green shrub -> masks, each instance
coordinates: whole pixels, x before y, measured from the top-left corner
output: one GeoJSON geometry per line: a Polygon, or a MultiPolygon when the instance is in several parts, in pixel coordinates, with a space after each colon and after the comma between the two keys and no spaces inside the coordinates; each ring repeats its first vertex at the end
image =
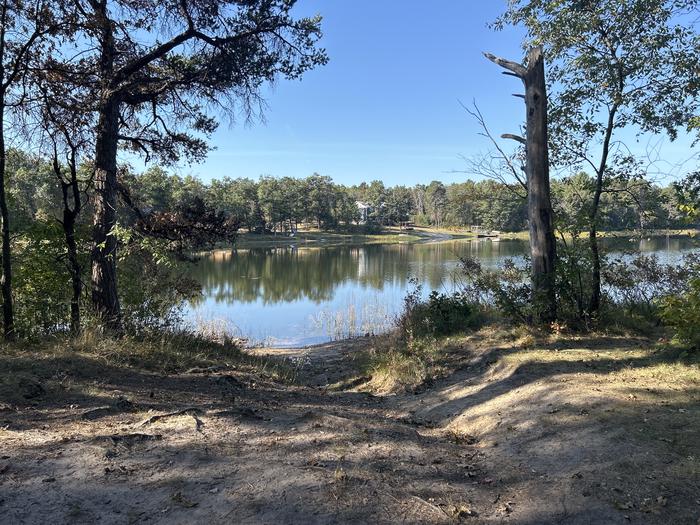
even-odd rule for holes
{"type": "Polygon", "coordinates": [[[409,293],[404,301],[404,310],[397,322],[401,334],[407,338],[419,338],[429,336],[445,336],[464,331],[474,326],[475,322],[475,309],[468,300],[467,296],[461,293],[446,294],[432,291],[426,300],[421,300],[421,287],[417,286],[415,290],[409,293]]]}
{"type": "Polygon", "coordinates": [[[700,255],[691,252],[674,264],[663,264],[655,254],[627,254],[607,260],[603,268],[603,282],[608,301],[631,313],[640,314],[654,321],[658,321],[658,308],[660,300],[665,297],[682,295],[689,291],[689,285],[693,279],[700,278],[700,255]]]}
{"type": "Polygon", "coordinates": [[[493,309],[505,320],[516,323],[529,323],[532,315],[532,306],[530,301],[531,291],[529,279],[530,273],[530,262],[526,256],[521,263],[511,259],[506,259],[500,268],[494,269],[483,268],[479,260],[472,257],[463,257],[461,261],[461,271],[462,283],[461,296],[466,298],[466,302],[483,311],[493,309]]]}
{"type": "Polygon", "coordinates": [[[666,325],[670,327],[674,330],[675,339],[680,343],[689,347],[694,350],[700,350],[700,278],[695,278],[690,281],[688,291],[680,295],[670,295],[661,300],[661,316],[666,325]]]}

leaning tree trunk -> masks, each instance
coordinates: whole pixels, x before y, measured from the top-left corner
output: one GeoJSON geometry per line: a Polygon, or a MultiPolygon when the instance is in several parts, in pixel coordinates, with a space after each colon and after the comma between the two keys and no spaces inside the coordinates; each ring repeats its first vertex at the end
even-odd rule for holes
{"type": "Polygon", "coordinates": [[[521,79],[525,87],[525,99],[527,114],[526,138],[505,134],[503,138],[512,138],[524,144],[526,149],[526,167],[528,198],[528,215],[532,273],[532,299],[535,321],[548,324],[556,319],[557,312],[555,280],[556,245],[554,232],[550,188],[548,148],[547,98],[543,52],[540,46],[529,51],[527,67],[486,53],[487,58],[506,69],[508,73],[521,79]]]}
{"type": "Polygon", "coordinates": [[[92,261],[92,304],[103,327],[113,331],[120,331],[122,326],[117,288],[116,258],[117,254],[117,240],[112,230],[116,224],[117,186],[117,157],[119,104],[117,100],[108,99],[100,109],[96,141],[94,173],[94,186],[95,190],[92,261]]]}
{"type": "Polygon", "coordinates": [[[82,209],[82,202],[77,174],[76,157],[75,148],[72,149],[69,159],[70,180],[66,182],[63,177],[57,153],[55,149],[53,162],[54,172],[62,189],[63,217],[61,224],[63,229],[67,252],[68,267],[71,278],[72,290],[72,295],[70,303],[70,332],[74,335],[79,334],[81,327],[80,300],[83,286],[82,277],[82,267],[79,261],[75,231],[76,221],[82,209]],[[71,196],[73,203],[71,207],[71,196]]]}

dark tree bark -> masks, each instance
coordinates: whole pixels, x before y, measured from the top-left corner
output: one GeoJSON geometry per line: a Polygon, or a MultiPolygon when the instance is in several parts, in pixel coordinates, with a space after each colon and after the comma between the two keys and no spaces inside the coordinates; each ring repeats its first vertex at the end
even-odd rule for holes
{"type": "Polygon", "coordinates": [[[2,223],[2,273],[0,277],[0,285],[2,297],[3,326],[5,339],[9,340],[13,340],[15,336],[12,288],[11,242],[10,233],[9,212],[6,194],[6,155],[4,135],[4,109],[5,105],[4,94],[0,94],[0,220],[2,223]]]}
{"type": "Polygon", "coordinates": [[[78,259],[77,244],[75,234],[75,225],[82,208],[82,202],[77,172],[76,146],[71,146],[68,158],[69,177],[67,181],[63,175],[58,157],[58,152],[54,148],[53,170],[59,181],[62,193],[63,208],[61,224],[63,229],[67,252],[67,259],[68,267],[71,277],[72,293],[70,307],[70,330],[72,334],[79,334],[81,327],[80,302],[83,287],[82,276],[82,267],[78,259]]]}
{"type": "Polygon", "coordinates": [[[12,288],[12,273],[10,223],[6,191],[6,159],[5,136],[5,118],[6,96],[11,80],[6,81],[5,60],[6,56],[6,30],[8,18],[8,5],[6,1],[2,4],[0,16],[0,142],[0,213],[2,246],[1,250],[2,264],[2,269],[0,277],[0,286],[2,298],[3,326],[5,340],[13,340],[15,336],[12,288]]]}
{"type": "Polygon", "coordinates": [[[526,167],[528,198],[528,215],[532,273],[532,299],[536,322],[549,323],[556,319],[557,312],[555,276],[556,248],[550,190],[546,83],[543,53],[540,47],[529,50],[527,66],[511,62],[486,53],[488,59],[506,69],[508,73],[521,79],[525,87],[525,101],[527,113],[526,139],[512,135],[503,136],[524,143],[526,150],[526,167]]]}
{"type": "Polygon", "coordinates": [[[114,77],[115,59],[117,55],[112,24],[108,16],[106,1],[93,3],[96,18],[100,32],[100,76],[102,83],[95,142],[94,175],[93,175],[95,194],[94,202],[93,245],[91,256],[92,272],[91,276],[93,309],[104,328],[117,332],[121,331],[122,327],[118,294],[116,261],[117,255],[117,240],[112,231],[116,223],[117,195],[117,153],[119,134],[120,101],[113,91],[112,81],[114,77]]]}
{"type": "Polygon", "coordinates": [[[118,332],[122,329],[117,283],[116,259],[117,255],[117,240],[112,231],[116,223],[117,193],[117,165],[116,161],[119,129],[119,102],[110,98],[101,104],[96,139],[94,177],[95,198],[94,203],[93,246],[91,255],[92,267],[92,303],[96,313],[105,328],[118,332]]]}

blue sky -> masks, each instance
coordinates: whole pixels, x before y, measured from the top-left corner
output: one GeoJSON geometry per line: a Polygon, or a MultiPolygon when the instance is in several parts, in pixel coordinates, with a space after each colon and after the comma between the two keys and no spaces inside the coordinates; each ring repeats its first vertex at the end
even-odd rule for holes
{"type": "MultiPolygon", "coordinates": [[[[435,179],[450,182],[464,180],[466,175],[453,172],[465,168],[459,155],[470,155],[489,148],[478,128],[458,103],[476,100],[494,133],[517,132],[524,119],[523,102],[510,95],[522,90],[518,80],[501,75],[499,68],[487,61],[480,52],[489,51],[513,59],[521,58],[520,31],[513,29],[496,33],[487,27],[503,9],[504,1],[476,1],[442,0],[434,2],[411,0],[299,0],[296,13],[323,15],[324,45],[331,60],[328,65],[307,73],[301,81],[280,81],[267,93],[266,123],[228,125],[224,121],[212,140],[215,149],[203,164],[180,167],[179,174],[194,174],[206,181],[224,176],[257,178],[261,175],[304,177],[316,172],[330,176],[337,182],[349,185],[378,178],[388,185],[426,183],[435,179]]],[[[671,155],[685,156],[687,145],[666,145],[671,155]]]]}

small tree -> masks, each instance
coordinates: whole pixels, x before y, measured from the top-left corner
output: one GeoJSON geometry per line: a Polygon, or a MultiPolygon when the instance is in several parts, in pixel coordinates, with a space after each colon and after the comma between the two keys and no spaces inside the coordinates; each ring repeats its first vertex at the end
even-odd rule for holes
{"type": "Polygon", "coordinates": [[[91,172],[80,174],[79,163],[81,158],[91,145],[88,125],[81,111],[71,102],[75,102],[67,91],[49,92],[44,84],[40,89],[42,95],[41,100],[39,121],[43,123],[44,130],[51,152],[53,172],[61,191],[62,209],[61,218],[56,218],[63,230],[66,247],[66,264],[70,275],[72,293],[70,303],[70,333],[77,334],[81,328],[81,317],[80,302],[83,289],[83,266],[80,261],[76,231],[76,226],[81,212],[87,200],[87,191],[91,184],[91,172]]]}

